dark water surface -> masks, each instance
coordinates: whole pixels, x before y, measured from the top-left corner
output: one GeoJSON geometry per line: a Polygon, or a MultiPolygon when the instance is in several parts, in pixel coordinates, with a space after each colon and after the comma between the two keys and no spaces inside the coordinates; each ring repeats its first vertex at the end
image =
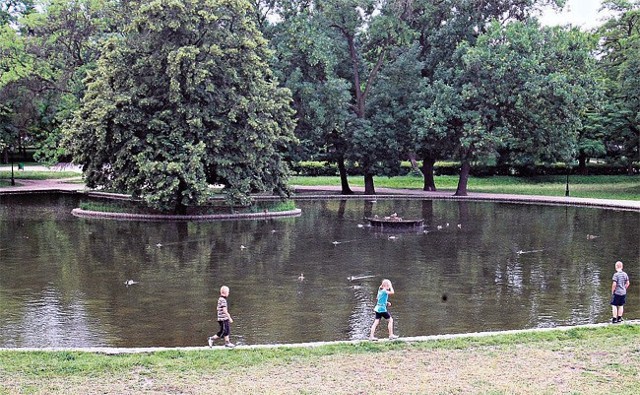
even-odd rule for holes
{"type": "MultiPolygon", "coordinates": [[[[398,335],[408,336],[544,327],[608,321],[610,313],[609,296],[615,260],[622,260],[632,280],[625,316],[640,319],[640,213],[589,208],[421,200],[297,202],[303,216],[278,220],[175,223],[133,222],[74,218],[70,213],[80,198],[70,195],[35,195],[27,196],[0,196],[0,347],[129,346],[201,346],[216,329],[215,308],[220,285],[231,287],[232,340],[240,344],[307,342],[366,338],[373,318],[372,309],[378,284],[383,277],[391,279],[398,293],[390,298],[398,335]],[[367,226],[362,216],[394,214],[407,218],[424,218],[427,233],[380,233],[367,226]],[[350,283],[346,277],[370,274],[375,277],[350,283]],[[128,287],[124,283],[131,279],[139,283],[128,287]]],[[[387,325],[380,325],[380,337],[387,325]]]]}

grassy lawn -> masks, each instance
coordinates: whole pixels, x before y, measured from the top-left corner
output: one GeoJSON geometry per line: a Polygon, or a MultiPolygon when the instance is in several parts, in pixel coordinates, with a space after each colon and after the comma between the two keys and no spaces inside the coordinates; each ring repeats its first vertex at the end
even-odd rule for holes
{"type": "MultiPolygon", "coordinates": [[[[39,170],[34,171],[30,170],[20,171],[14,170],[14,179],[18,180],[23,179],[42,180],[51,179],[78,178],[82,176],[80,173],[72,171],[37,171],[39,170]]],[[[0,170],[0,177],[1,181],[9,182],[11,177],[11,171],[3,169],[4,170],[0,170]]]]}
{"type": "MultiPolygon", "coordinates": [[[[471,177],[468,184],[468,192],[556,196],[564,196],[566,187],[566,176],[515,177],[498,176],[484,178],[476,177],[471,177]]],[[[572,175],[569,179],[570,196],[575,197],[628,200],[640,200],[640,176],[584,176],[572,175]]],[[[396,177],[375,177],[375,187],[380,188],[422,189],[424,180],[420,177],[404,176],[396,177]]],[[[69,171],[27,171],[14,171],[14,176],[18,183],[22,179],[33,179],[37,180],[50,179],[77,178],[76,183],[82,183],[79,172],[69,171]]],[[[310,177],[294,176],[289,181],[289,185],[316,186],[340,186],[339,177],[310,177]]],[[[441,191],[455,191],[458,181],[458,176],[437,176],[435,181],[437,188],[441,191]]],[[[0,171],[0,187],[10,186],[10,173],[4,166],[0,171]]],[[[363,177],[349,177],[350,186],[364,186],[363,177]]]]}
{"type": "Polygon", "coordinates": [[[435,340],[410,343],[385,341],[327,345],[310,348],[285,347],[266,349],[206,349],[195,351],[166,351],[153,353],[109,355],[79,352],[44,352],[0,351],[0,393],[15,394],[42,394],[57,393],[74,394],[97,393],[106,394],[139,393],[327,394],[381,393],[480,394],[635,394],[640,380],[640,325],[621,324],[594,328],[578,328],[569,330],[435,340]]]}
{"type": "MultiPolygon", "coordinates": [[[[486,178],[470,177],[468,184],[468,192],[520,194],[527,195],[565,196],[566,176],[543,176],[526,178],[502,176],[495,176],[486,178]]],[[[640,200],[640,176],[582,176],[572,175],[569,179],[570,196],[575,197],[630,200],[640,200]]],[[[375,187],[422,189],[424,180],[420,177],[400,176],[396,177],[374,177],[375,187]]],[[[340,186],[339,177],[305,177],[295,176],[290,179],[290,185],[318,186],[323,185],[340,186]]],[[[457,186],[458,176],[438,176],[434,179],[438,190],[454,192],[457,186]]],[[[349,177],[350,186],[364,186],[363,177],[349,177]]]]}

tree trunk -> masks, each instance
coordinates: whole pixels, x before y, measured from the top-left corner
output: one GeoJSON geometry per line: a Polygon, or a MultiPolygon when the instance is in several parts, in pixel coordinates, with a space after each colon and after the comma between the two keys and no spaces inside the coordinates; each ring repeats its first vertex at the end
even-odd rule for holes
{"type": "Polygon", "coordinates": [[[350,188],[348,181],[346,167],[344,161],[344,157],[340,156],[337,161],[338,168],[341,181],[341,194],[346,195],[351,195],[354,193],[353,192],[350,188]]]}
{"type": "Polygon", "coordinates": [[[586,175],[588,174],[588,170],[586,165],[587,161],[587,158],[585,154],[579,154],[578,159],[578,166],[577,173],[582,175],[586,175]]]}
{"type": "Polygon", "coordinates": [[[433,171],[434,166],[435,162],[435,159],[430,157],[424,157],[423,162],[422,171],[424,179],[424,184],[423,191],[436,191],[436,189],[433,171]]]}
{"type": "Polygon", "coordinates": [[[184,205],[180,203],[178,204],[177,204],[174,210],[174,214],[177,215],[186,215],[187,213],[187,206],[184,205]]]}
{"type": "Polygon", "coordinates": [[[467,196],[467,188],[468,180],[470,172],[470,167],[471,169],[470,163],[467,159],[463,159],[462,164],[458,186],[454,196],[467,196]]]}
{"type": "Polygon", "coordinates": [[[627,171],[627,175],[631,176],[634,175],[633,160],[628,160],[627,171]]]}
{"type": "Polygon", "coordinates": [[[364,194],[369,195],[375,195],[375,191],[374,184],[373,175],[369,173],[365,173],[364,177],[365,189],[364,194]]]}

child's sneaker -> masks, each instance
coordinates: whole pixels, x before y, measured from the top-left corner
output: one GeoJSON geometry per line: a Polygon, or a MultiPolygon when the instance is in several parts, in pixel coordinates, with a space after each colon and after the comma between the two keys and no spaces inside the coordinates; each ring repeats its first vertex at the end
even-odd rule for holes
{"type": "Polygon", "coordinates": [[[230,342],[226,343],[225,342],[225,347],[230,348],[235,348],[235,344],[234,344],[230,342]]]}
{"type": "Polygon", "coordinates": [[[376,341],[379,339],[373,336],[370,336],[368,339],[368,340],[372,341],[376,341]]]}
{"type": "Polygon", "coordinates": [[[611,319],[611,323],[617,323],[618,322],[616,317],[614,317],[611,319]]]}
{"type": "Polygon", "coordinates": [[[390,335],[389,338],[389,340],[393,340],[399,338],[399,336],[394,334],[395,335],[390,335]]]}
{"type": "Polygon", "coordinates": [[[208,343],[209,347],[213,347],[214,341],[213,337],[209,337],[208,339],[208,343]]]}
{"type": "Polygon", "coordinates": [[[621,315],[619,318],[618,316],[616,322],[619,323],[623,322],[624,320],[621,315]]]}

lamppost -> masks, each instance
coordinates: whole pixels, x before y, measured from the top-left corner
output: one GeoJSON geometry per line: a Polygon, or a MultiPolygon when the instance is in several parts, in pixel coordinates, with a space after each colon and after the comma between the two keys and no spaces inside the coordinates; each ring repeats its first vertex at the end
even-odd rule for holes
{"type": "Polygon", "coordinates": [[[566,181],[565,197],[569,197],[570,194],[569,189],[569,175],[571,168],[572,167],[568,164],[567,163],[566,181]]]}
{"type": "Polygon", "coordinates": [[[13,145],[12,144],[9,148],[9,150],[11,158],[11,185],[14,186],[15,186],[14,170],[14,153],[15,149],[13,145]]]}

